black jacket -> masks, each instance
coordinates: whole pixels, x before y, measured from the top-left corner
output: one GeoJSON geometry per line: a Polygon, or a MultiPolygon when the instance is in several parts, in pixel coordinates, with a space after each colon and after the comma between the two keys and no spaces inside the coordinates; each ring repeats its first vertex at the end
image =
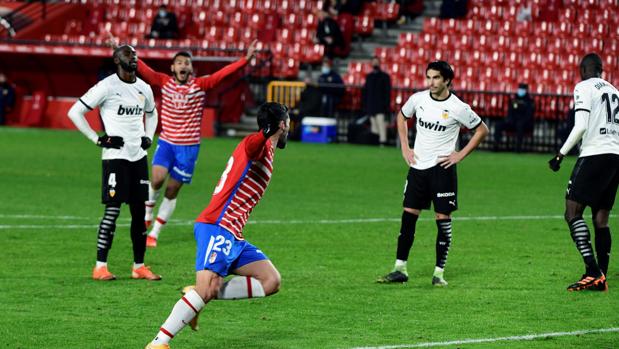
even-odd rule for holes
{"type": "Polygon", "coordinates": [[[390,114],[391,88],[391,82],[388,74],[379,69],[375,69],[370,73],[368,74],[362,91],[362,106],[363,112],[367,115],[373,115],[381,113],[388,115],[390,114]]]}

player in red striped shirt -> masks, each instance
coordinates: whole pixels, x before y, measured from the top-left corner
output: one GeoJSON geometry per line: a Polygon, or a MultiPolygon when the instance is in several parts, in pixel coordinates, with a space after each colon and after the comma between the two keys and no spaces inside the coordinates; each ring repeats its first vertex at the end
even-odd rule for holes
{"type": "MultiPolygon", "coordinates": [[[[159,136],[157,147],[153,157],[151,183],[149,187],[149,199],[145,202],[146,207],[145,222],[147,227],[151,226],[154,208],[162,187],[167,177],[167,183],[164,196],[158,211],[156,220],[147,237],[147,247],[156,247],[158,238],[162,228],[170,218],[176,206],[176,199],[182,186],[191,182],[200,147],[201,125],[205,101],[206,92],[214,88],[227,77],[241,70],[254,55],[257,40],[254,40],[248,47],[247,55],[237,61],[226,66],[213,74],[194,78],[191,56],[188,52],[183,51],[176,53],[172,60],[171,71],[172,75],[156,72],[140,59],[138,63],[138,73],[150,86],[161,88],[162,98],[162,106],[160,116],[162,131],[159,136]]],[[[109,33],[110,42],[113,47],[116,41],[109,33]]]]}
{"type": "Polygon", "coordinates": [[[276,103],[266,103],[260,107],[258,114],[259,131],[244,138],[235,149],[214,191],[209,206],[199,215],[194,228],[194,235],[197,242],[196,265],[196,288],[190,288],[176,304],[153,341],[147,345],[146,349],[158,349],[169,348],[169,341],[189,322],[194,330],[197,325],[197,316],[206,303],[213,299],[236,299],[262,297],[276,293],[279,289],[281,279],[278,271],[262,251],[244,239],[243,228],[251,212],[261,199],[269,183],[273,169],[275,148],[285,148],[290,122],[286,106],[276,103]],[[224,283],[222,279],[230,273],[237,275],[224,283]]]}

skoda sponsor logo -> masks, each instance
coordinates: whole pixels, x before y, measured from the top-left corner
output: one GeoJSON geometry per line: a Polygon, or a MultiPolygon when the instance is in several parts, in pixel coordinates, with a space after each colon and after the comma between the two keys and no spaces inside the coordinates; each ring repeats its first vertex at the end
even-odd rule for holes
{"type": "Polygon", "coordinates": [[[446,192],[442,193],[438,193],[436,194],[437,198],[446,197],[450,197],[455,196],[455,192],[446,192]]]}

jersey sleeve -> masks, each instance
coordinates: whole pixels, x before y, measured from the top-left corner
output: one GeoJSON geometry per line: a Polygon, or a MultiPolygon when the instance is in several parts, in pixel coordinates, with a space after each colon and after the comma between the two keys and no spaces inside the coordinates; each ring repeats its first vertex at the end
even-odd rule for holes
{"type": "Polygon", "coordinates": [[[480,117],[472,110],[468,104],[464,104],[464,106],[459,111],[455,113],[454,117],[458,122],[464,126],[469,129],[473,129],[480,125],[482,121],[480,117]]]}
{"type": "Polygon", "coordinates": [[[591,94],[584,84],[577,84],[574,90],[574,107],[576,112],[581,110],[583,111],[590,112],[591,108],[591,94]]]}
{"type": "Polygon", "coordinates": [[[146,96],[145,105],[144,109],[146,113],[152,113],[156,107],[155,102],[153,91],[149,85],[146,85],[146,96]]]}
{"type": "Polygon", "coordinates": [[[412,94],[414,95],[410,96],[406,103],[402,106],[401,111],[405,118],[409,119],[412,118],[416,111],[416,106],[418,98],[417,99],[417,94],[412,94]]]}
{"type": "Polygon", "coordinates": [[[242,68],[247,64],[247,60],[244,58],[239,59],[239,60],[224,67],[213,74],[208,76],[204,76],[196,78],[198,84],[203,90],[207,90],[212,88],[224,79],[229,76],[238,71],[242,68]]]}
{"type": "Polygon", "coordinates": [[[154,85],[160,87],[164,85],[169,76],[165,74],[157,72],[148,66],[145,62],[138,58],[138,73],[142,78],[146,82],[151,85],[154,85]]]}
{"type": "Polygon", "coordinates": [[[104,101],[107,95],[107,91],[108,89],[104,79],[95,85],[86,92],[83,96],[79,98],[79,102],[80,102],[86,107],[90,110],[92,110],[101,105],[104,101]]]}
{"type": "Polygon", "coordinates": [[[245,143],[245,150],[247,155],[250,160],[254,160],[258,158],[262,152],[268,140],[263,134],[262,132],[257,132],[248,136],[247,137],[245,143]]]}

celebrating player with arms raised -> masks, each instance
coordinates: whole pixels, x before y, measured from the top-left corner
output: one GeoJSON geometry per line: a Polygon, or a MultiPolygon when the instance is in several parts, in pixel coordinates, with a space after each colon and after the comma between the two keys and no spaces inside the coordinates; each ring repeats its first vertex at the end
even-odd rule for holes
{"type": "MultiPolygon", "coordinates": [[[[175,54],[172,60],[171,71],[172,75],[156,72],[141,60],[138,60],[138,73],[148,84],[161,89],[162,97],[161,122],[162,129],[153,158],[152,177],[146,208],[145,221],[148,228],[152,224],[154,207],[159,196],[161,188],[167,177],[167,183],[163,199],[153,226],[147,237],[147,247],[156,247],[158,238],[162,228],[170,218],[176,207],[176,199],[182,186],[191,182],[200,147],[201,125],[206,95],[208,91],[215,88],[226,78],[242,69],[253,56],[256,50],[256,39],[249,45],[246,56],[224,67],[211,75],[193,77],[192,58],[190,52],[182,51],[175,54]]],[[[110,46],[115,47],[116,39],[108,33],[110,46]]]]}
{"type": "Polygon", "coordinates": [[[242,232],[251,212],[261,199],[269,183],[273,170],[275,148],[285,148],[289,127],[289,118],[286,106],[276,103],[266,103],[260,107],[258,114],[258,123],[260,131],[245,137],[235,149],[214,191],[209,206],[199,215],[194,228],[194,235],[197,242],[196,265],[196,287],[187,291],[176,304],[153,341],[147,345],[146,349],[156,349],[169,348],[169,342],[186,324],[194,322],[202,308],[212,299],[236,299],[268,296],[277,292],[280,285],[280,274],[263,252],[245,240],[242,232]],[[223,278],[230,273],[238,275],[223,284],[223,278]]]}
{"type": "Polygon", "coordinates": [[[117,73],[109,76],[94,86],[73,105],[68,114],[73,122],[81,132],[93,142],[102,148],[103,170],[102,201],[105,206],[104,216],[99,226],[97,250],[97,262],[92,275],[95,280],[112,280],[117,278],[108,271],[107,264],[108,253],[111,248],[121,203],[129,203],[131,213],[131,235],[133,246],[134,262],[132,277],[138,279],[159,280],[161,277],[152,273],[144,264],[146,229],[143,218],[144,212],[144,201],[148,194],[148,169],[146,149],[150,148],[157,124],[157,113],[151,88],[148,84],[136,77],[137,55],[133,47],[125,45],[115,49],[113,56],[117,69],[117,73]],[[89,125],[84,116],[85,112],[99,107],[106,134],[99,137],[89,125]]]}
{"type": "Polygon", "coordinates": [[[398,131],[404,159],[410,167],[405,188],[401,228],[398,240],[395,266],[392,272],[379,279],[380,283],[403,282],[408,281],[407,264],[408,255],[413,244],[416,224],[422,209],[428,209],[433,202],[438,232],[436,243],[436,262],[432,283],[437,286],[447,286],[443,273],[451,241],[452,228],[451,223],[451,213],[457,209],[457,182],[456,165],[475,149],[488,133],[488,128],[476,113],[448,89],[454,77],[454,73],[448,62],[436,61],[427,65],[426,74],[429,89],[413,94],[402,108],[397,118],[398,131]],[[455,150],[461,126],[476,130],[466,146],[459,151],[455,150]],[[412,118],[415,114],[417,129],[414,148],[409,148],[407,119],[412,118]]]}

